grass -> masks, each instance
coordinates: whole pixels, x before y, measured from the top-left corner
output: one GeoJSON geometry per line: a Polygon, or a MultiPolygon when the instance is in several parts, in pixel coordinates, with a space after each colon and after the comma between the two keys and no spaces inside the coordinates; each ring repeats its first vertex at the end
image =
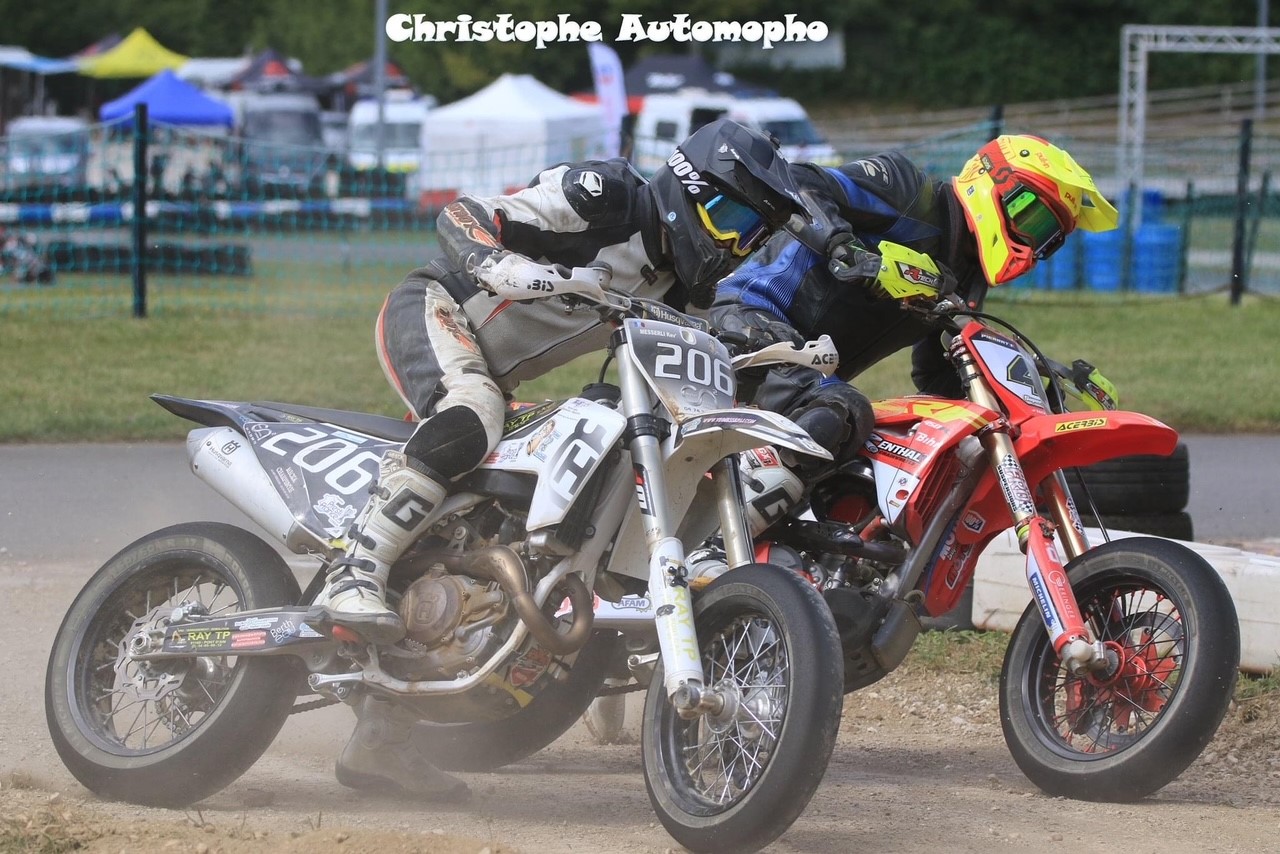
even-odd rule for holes
{"type": "MultiPolygon", "coordinates": [[[[369,285],[344,295],[351,305],[333,316],[224,315],[191,308],[166,308],[141,321],[121,312],[93,318],[65,319],[42,312],[0,316],[4,371],[0,384],[0,442],[132,441],[181,438],[187,425],[146,400],[151,392],[224,399],[272,399],[400,416],[404,410],[382,375],[373,351],[372,323],[386,287],[369,285]]],[[[1280,428],[1280,362],[1275,361],[1275,330],[1280,327],[1280,300],[1249,296],[1241,307],[1231,307],[1224,295],[1178,298],[1000,291],[987,308],[1015,324],[1052,357],[1064,362],[1087,357],[1120,388],[1122,406],[1151,414],[1184,431],[1270,432],[1280,428]]],[[[555,398],[571,394],[596,376],[602,359],[592,354],[520,388],[521,399],[555,398]]],[[[909,356],[904,351],[859,377],[858,385],[873,398],[910,393],[909,356]]]]}

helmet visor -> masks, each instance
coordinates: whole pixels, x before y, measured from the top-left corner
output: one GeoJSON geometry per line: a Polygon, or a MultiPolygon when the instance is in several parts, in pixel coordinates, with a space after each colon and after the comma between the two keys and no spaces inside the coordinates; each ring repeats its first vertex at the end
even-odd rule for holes
{"type": "Polygon", "coordinates": [[[1013,235],[1032,250],[1033,256],[1039,260],[1048,257],[1062,245],[1067,232],[1052,208],[1035,191],[1020,183],[1002,197],[1003,209],[1013,235]]]}
{"type": "Polygon", "coordinates": [[[700,203],[696,205],[699,216],[705,228],[712,238],[729,248],[734,255],[743,256],[751,253],[770,232],[763,217],[751,207],[742,204],[720,193],[704,204],[700,203]]]}

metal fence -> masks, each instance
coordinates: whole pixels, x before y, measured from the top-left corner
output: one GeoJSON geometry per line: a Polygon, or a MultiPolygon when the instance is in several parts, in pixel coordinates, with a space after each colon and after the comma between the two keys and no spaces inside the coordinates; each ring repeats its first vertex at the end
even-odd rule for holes
{"type": "MultiPolygon", "coordinates": [[[[0,137],[0,314],[43,312],[75,317],[202,311],[326,315],[374,311],[392,285],[436,254],[435,216],[460,191],[495,193],[524,185],[539,169],[557,160],[583,157],[588,148],[570,139],[553,151],[525,142],[428,157],[416,173],[352,168],[341,151],[291,146],[252,146],[233,136],[162,125],[104,124],[36,140],[0,137]]],[[[1280,204],[1266,171],[1252,171],[1242,198],[1229,182],[1195,181],[1194,169],[1179,191],[1162,185],[1135,195],[1135,228],[1117,235],[1073,235],[1064,250],[1019,284],[1024,288],[1202,292],[1228,287],[1242,262],[1233,252],[1236,234],[1244,234],[1243,276],[1251,290],[1280,294],[1280,204]]],[[[992,131],[981,123],[900,146],[936,175],[953,174],[992,131]]],[[[1239,137],[1202,150],[1180,153],[1188,162],[1239,163],[1239,137]]],[[[1099,150],[1077,155],[1104,179],[1107,173],[1099,150]]]]}

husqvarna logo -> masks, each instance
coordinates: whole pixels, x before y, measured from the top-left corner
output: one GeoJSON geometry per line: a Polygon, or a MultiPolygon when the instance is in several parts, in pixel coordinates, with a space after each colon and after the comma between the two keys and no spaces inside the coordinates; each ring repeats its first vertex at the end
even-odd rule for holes
{"type": "Polygon", "coordinates": [[[683,185],[686,191],[691,195],[700,195],[703,188],[709,188],[709,184],[700,177],[699,173],[695,171],[683,152],[677,149],[668,160],[667,164],[683,185]]]}

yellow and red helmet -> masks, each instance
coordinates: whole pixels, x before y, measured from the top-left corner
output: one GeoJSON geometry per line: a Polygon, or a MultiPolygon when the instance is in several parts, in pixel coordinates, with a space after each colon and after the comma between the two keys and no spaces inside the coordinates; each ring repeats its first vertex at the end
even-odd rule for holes
{"type": "Polygon", "coordinates": [[[1051,256],[1077,226],[1088,231],[1106,231],[1118,226],[1118,212],[1096,188],[1094,180],[1067,152],[1038,137],[1027,135],[1003,135],[984,145],[952,181],[970,229],[977,240],[980,263],[987,281],[993,285],[1003,284],[1029,271],[1037,261],[1051,256]]]}

